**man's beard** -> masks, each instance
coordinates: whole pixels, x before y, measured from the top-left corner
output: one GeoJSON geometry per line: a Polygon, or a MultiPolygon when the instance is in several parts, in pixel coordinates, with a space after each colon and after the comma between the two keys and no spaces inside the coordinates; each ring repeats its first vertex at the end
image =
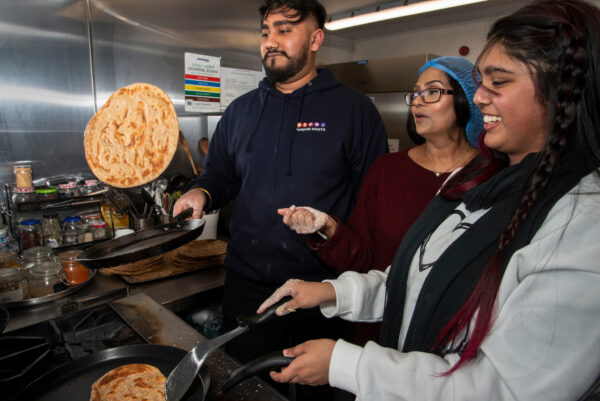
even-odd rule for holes
{"type": "Polygon", "coordinates": [[[308,57],[308,42],[295,57],[290,57],[283,51],[278,52],[289,60],[284,66],[280,67],[271,66],[267,65],[267,57],[269,52],[266,53],[262,60],[266,75],[269,80],[274,83],[279,82],[284,82],[301,71],[306,65],[308,57]]]}

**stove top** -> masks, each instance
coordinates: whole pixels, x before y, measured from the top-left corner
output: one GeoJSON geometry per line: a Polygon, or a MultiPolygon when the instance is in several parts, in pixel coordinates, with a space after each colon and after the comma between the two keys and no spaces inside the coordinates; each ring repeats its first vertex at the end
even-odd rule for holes
{"type": "Polygon", "coordinates": [[[102,306],[53,319],[11,332],[7,335],[0,337],[0,393],[5,394],[15,394],[35,379],[55,368],[73,360],[95,352],[119,346],[145,343],[144,338],[131,329],[123,319],[111,308],[107,304],[102,306]]]}

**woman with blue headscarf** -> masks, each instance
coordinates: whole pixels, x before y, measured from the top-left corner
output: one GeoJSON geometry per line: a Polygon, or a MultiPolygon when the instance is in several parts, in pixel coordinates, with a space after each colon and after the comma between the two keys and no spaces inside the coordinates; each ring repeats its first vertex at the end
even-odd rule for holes
{"type": "MultiPolygon", "coordinates": [[[[469,162],[477,153],[477,139],[483,125],[482,115],[471,100],[477,88],[471,74],[473,66],[468,60],[457,57],[442,57],[427,62],[421,69],[413,91],[405,95],[418,136],[411,136],[418,146],[381,156],[371,166],[362,185],[357,204],[345,225],[340,219],[309,207],[291,207],[279,210],[284,222],[300,234],[308,234],[307,243],[325,264],[335,268],[341,273],[348,270],[366,272],[372,269],[383,270],[389,265],[404,235],[443,183],[453,171],[469,162]]],[[[358,323],[355,341],[361,344],[379,337],[379,324],[366,324],[358,323]]]]}

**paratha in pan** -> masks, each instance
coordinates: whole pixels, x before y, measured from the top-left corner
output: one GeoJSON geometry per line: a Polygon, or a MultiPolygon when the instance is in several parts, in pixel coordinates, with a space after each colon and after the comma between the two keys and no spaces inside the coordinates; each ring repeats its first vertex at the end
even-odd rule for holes
{"type": "Polygon", "coordinates": [[[146,83],[137,83],[122,88],[115,92],[92,118],[87,125],[84,136],[84,148],[88,165],[96,177],[107,184],[115,187],[126,188],[142,185],[155,179],[168,167],[177,148],[179,132],[177,116],[173,105],[167,94],[157,87],[146,83]]]}
{"type": "Polygon", "coordinates": [[[111,370],[93,383],[91,392],[90,401],[165,401],[164,386],[165,388],[166,378],[156,367],[145,364],[127,364],[111,370]]]}

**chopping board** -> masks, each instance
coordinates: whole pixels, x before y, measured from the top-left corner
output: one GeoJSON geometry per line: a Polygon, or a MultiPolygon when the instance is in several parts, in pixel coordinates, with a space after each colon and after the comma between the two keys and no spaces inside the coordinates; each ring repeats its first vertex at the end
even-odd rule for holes
{"type": "Polygon", "coordinates": [[[130,283],[140,283],[172,276],[192,271],[215,266],[223,264],[225,258],[227,243],[220,240],[195,240],[166,253],[139,261],[109,268],[98,269],[100,273],[106,275],[119,275],[126,281],[130,283]]]}

